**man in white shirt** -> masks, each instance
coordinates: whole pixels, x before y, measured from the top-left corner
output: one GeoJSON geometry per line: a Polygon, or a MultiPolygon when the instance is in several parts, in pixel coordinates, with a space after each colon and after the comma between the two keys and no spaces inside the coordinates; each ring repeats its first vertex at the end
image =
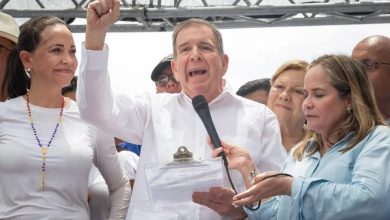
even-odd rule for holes
{"type": "MultiPolygon", "coordinates": [[[[86,40],[82,52],[79,81],[78,103],[82,117],[86,120],[112,133],[123,140],[142,145],[142,150],[138,166],[135,183],[127,219],[194,219],[241,219],[245,218],[242,208],[234,208],[229,200],[224,198],[232,198],[231,190],[222,189],[214,196],[207,196],[214,199],[211,205],[200,202],[201,205],[190,202],[183,204],[167,204],[163,207],[156,207],[150,199],[148,192],[148,186],[145,175],[145,164],[172,162],[173,156],[180,146],[186,146],[196,159],[203,160],[211,160],[211,149],[207,142],[208,135],[204,126],[192,106],[192,98],[201,94],[207,99],[216,129],[223,141],[236,144],[246,148],[255,160],[260,171],[279,170],[286,157],[285,151],[281,143],[279,126],[275,115],[265,106],[237,96],[227,89],[223,89],[223,77],[228,67],[228,57],[223,51],[222,38],[219,31],[211,24],[202,20],[192,19],[177,25],[173,33],[173,52],[174,58],[170,63],[176,79],[181,83],[184,92],[173,94],[157,94],[118,96],[112,95],[107,67],[108,59],[108,48],[104,43],[106,32],[119,16],[119,0],[96,0],[88,6],[86,40]]],[[[232,172],[232,178],[236,187],[240,192],[245,187],[241,176],[236,172],[232,172]]]]}

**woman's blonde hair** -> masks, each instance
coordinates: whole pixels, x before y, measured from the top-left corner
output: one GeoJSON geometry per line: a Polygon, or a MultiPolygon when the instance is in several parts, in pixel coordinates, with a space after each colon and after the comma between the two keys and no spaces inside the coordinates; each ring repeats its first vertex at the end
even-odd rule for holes
{"type": "Polygon", "coordinates": [[[284,63],[278,68],[274,74],[271,79],[271,85],[274,84],[275,80],[284,72],[288,70],[300,70],[304,72],[306,72],[307,68],[309,64],[306,62],[302,60],[292,60],[284,63]]]}
{"type": "MultiPolygon", "coordinates": [[[[353,148],[358,143],[377,125],[386,125],[386,121],[381,114],[377,106],[372,87],[368,78],[367,73],[364,67],[359,61],[355,60],[348,56],[342,55],[324,55],[315,60],[310,64],[309,69],[320,64],[326,71],[330,79],[332,86],[337,90],[340,97],[345,98],[349,97],[351,100],[351,110],[340,127],[332,131],[331,134],[336,134],[339,140],[349,133],[353,132],[354,133],[346,147],[340,150],[341,152],[345,152],[353,148]]],[[[294,153],[294,159],[301,160],[305,151],[310,155],[319,150],[323,143],[321,135],[313,131],[309,131],[303,140],[297,144],[297,149],[294,153]],[[311,143],[311,147],[307,148],[309,142],[311,143]]]]}

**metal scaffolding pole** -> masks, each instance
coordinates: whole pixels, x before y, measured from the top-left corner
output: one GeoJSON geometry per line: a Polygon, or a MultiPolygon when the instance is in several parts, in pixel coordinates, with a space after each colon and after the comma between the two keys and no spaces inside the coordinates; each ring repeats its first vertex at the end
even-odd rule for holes
{"type": "MultiPolygon", "coordinates": [[[[192,1],[188,0],[172,1],[170,5],[161,0],[148,0],[142,3],[141,0],[134,0],[130,3],[125,0],[121,0],[121,15],[119,21],[113,25],[110,31],[119,32],[170,31],[176,23],[192,17],[201,18],[208,20],[221,28],[243,28],[266,27],[297,26],[330,25],[390,23],[390,1],[373,1],[369,2],[351,1],[332,1],[328,0],[320,1],[273,1],[284,4],[266,5],[264,1],[236,0],[230,4],[214,5],[216,3],[205,0],[201,0],[199,6],[188,6],[192,1]]],[[[57,16],[69,22],[73,32],[85,32],[85,25],[86,7],[90,1],[84,0],[62,0],[63,5],[54,5],[55,0],[47,1],[36,1],[34,6],[30,1],[30,8],[21,9],[16,3],[17,0],[2,0],[0,3],[0,9],[16,18],[27,18],[48,14],[57,16]]],[[[18,0],[19,3],[24,0],[18,0]]]]}

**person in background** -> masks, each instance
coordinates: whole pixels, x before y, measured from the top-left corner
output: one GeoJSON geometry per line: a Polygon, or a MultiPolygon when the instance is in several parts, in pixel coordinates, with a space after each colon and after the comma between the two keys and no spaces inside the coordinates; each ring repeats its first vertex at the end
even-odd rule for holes
{"type": "Polygon", "coordinates": [[[76,101],[77,82],[77,76],[74,76],[70,82],[70,84],[62,88],[61,92],[63,96],[67,97],[73,100],[74,101],[76,101]]]}
{"type": "Polygon", "coordinates": [[[139,157],[141,153],[141,146],[139,145],[134,144],[130,143],[127,142],[120,139],[117,140],[120,140],[117,145],[116,140],[115,142],[116,146],[120,147],[120,149],[124,149],[125,150],[130,151],[139,157]]]}
{"type": "Polygon", "coordinates": [[[390,38],[385,36],[375,35],[376,36],[371,36],[364,39],[357,44],[353,50],[352,57],[362,62],[366,69],[367,70],[369,79],[373,86],[374,92],[379,108],[381,112],[387,120],[388,124],[390,124],[390,38]]]}
{"type": "Polygon", "coordinates": [[[156,85],[156,93],[179,93],[183,90],[180,84],[176,79],[172,71],[171,64],[171,60],[173,59],[173,55],[171,54],[162,59],[156,66],[153,70],[151,76],[152,81],[154,81],[156,85]]]}
{"type": "Polygon", "coordinates": [[[270,87],[271,89],[270,79],[266,78],[262,78],[264,79],[258,79],[250,81],[241,86],[236,93],[238,95],[246,98],[266,105],[267,103],[270,87]]]}
{"type": "MultiPolygon", "coordinates": [[[[223,88],[223,77],[228,69],[229,57],[224,53],[221,34],[211,23],[197,19],[189,19],[177,25],[173,33],[173,58],[171,65],[175,78],[180,82],[183,91],[175,94],[148,94],[116,96],[112,93],[107,70],[108,48],[104,42],[106,32],[119,16],[120,0],[96,0],[88,5],[86,38],[79,78],[79,89],[77,100],[84,119],[107,130],[123,140],[142,144],[142,151],[139,162],[128,215],[126,219],[226,219],[231,217],[245,219],[245,214],[242,208],[232,207],[233,192],[230,188],[219,187],[211,192],[193,192],[192,201],[183,202],[179,205],[171,203],[157,206],[149,199],[145,168],[148,164],[172,162],[174,154],[180,146],[185,146],[199,160],[211,160],[211,152],[207,143],[207,132],[192,106],[192,98],[202,94],[210,104],[211,114],[221,139],[247,146],[261,171],[279,170],[286,155],[280,139],[280,132],[276,117],[266,106],[237,96],[223,88]],[[222,208],[208,206],[215,204],[223,206],[222,208]]],[[[238,173],[234,171],[232,178],[237,188],[245,188],[242,180],[238,173]]]]}
{"type": "Polygon", "coordinates": [[[304,78],[308,64],[307,62],[299,60],[292,60],[281,65],[276,71],[271,80],[271,88],[269,92],[268,101],[267,105],[277,116],[281,131],[282,143],[288,153],[299,141],[303,139],[306,133],[305,124],[306,119],[302,109],[302,105],[305,95],[303,88],[304,82],[304,78]]]}
{"type": "Polygon", "coordinates": [[[0,104],[0,219],[16,219],[20,220],[41,219],[72,219],[86,220],[90,219],[87,197],[88,191],[88,177],[92,163],[97,166],[107,181],[110,191],[110,211],[108,219],[125,219],[131,191],[127,179],[122,170],[117,157],[117,153],[110,143],[111,138],[105,136],[97,131],[95,127],[89,125],[80,119],[78,108],[74,101],[61,95],[62,88],[70,83],[77,66],[76,49],[71,31],[64,21],[54,16],[43,16],[30,19],[21,27],[17,46],[10,53],[5,80],[7,91],[10,99],[0,104]]]}
{"type": "Polygon", "coordinates": [[[19,28],[14,18],[0,11],[0,101],[4,101],[8,98],[7,89],[4,84],[3,85],[6,70],[8,58],[10,53],[14,48],[17,43],[17,41],[19,34],[19,28]]]}
{"type": "Polygon", "coordinates": [[[139,159],[139,155],[136,154],[127,148],[128,147],[128,143],[124,141],[117,138],[115,138],[115,145],[118,152],[118,156],[125,174],[128,178],[130,182],[131,188],[133,188],[133,184],[134,186],[136,172],[139,159]]]}
{"type": "Polygon", "coordinates": [[[281,171],[285,173],[269,172],[260,173],[249,181],[250,170],[256,168],[251,157],[244,148],[225,144],[222,149],[214,150],[213,157],[223,150],[226,154],[232,166],[240,171],[248,187],[247,191],[238,194],[234,198],[233,204],[237,206],[247,205],[246,210],[250,219],[311,219],[315,220],[340,219],[390,219],[390,211],[387,207],[390,201],[390,180],[387,176],[390,165],[390,129],[377,107],[376,101],[364,67],[361,63],[347,56],[341,55],[325,55],[313,61],[310,65],[305,76],[304,85],[305,97],[302,107],[307,119],[308,133],[289,156],[281,171]],[[244,167],[248,164],[252,164],[251,168],[244,167]],[[259,210],[252,209],[260,205],[259,210]]]}

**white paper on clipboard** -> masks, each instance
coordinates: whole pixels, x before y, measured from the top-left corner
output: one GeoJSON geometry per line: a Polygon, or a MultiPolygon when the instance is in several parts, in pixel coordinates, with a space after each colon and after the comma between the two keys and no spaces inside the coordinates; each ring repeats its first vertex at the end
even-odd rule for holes
{"type": "Polygon", "coordinates": [[[192,201],[192,192],[203,192],[207,191],[212,187],[223,187],[224,182],[223,179],[223,164],[221,158],[214,159],[216,160],[200,161],[194,161],[181,163],[159,164],[147,164],[145,167],[145,172],[149,195],[151,203],[155,206],[170,204],[178,204],[192,201]]]}

